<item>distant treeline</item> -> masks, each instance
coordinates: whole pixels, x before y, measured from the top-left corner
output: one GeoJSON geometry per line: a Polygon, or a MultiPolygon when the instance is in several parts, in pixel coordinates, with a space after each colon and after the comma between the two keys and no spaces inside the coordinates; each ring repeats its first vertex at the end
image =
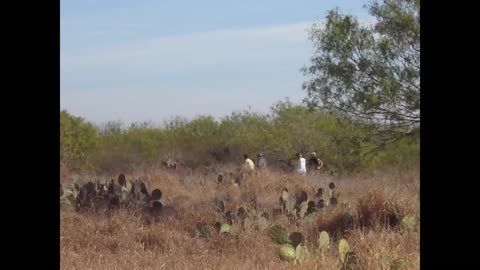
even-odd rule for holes
{"type": "Polygon", "coordinates": [[[242,156],[245,152],[253,157],[259,152],[263,152],[272,166],[277,164],[276,160],[291,158],[298,152],[306,154],[314,150],[324,162],[326,169],[342,171],[379,169],[391,167],[404,169],[419,166],[419,136],[404,138],[382,147],[368,140],[368,130],[357,127],[354,123],[325,112],[313,111],[304,106],[282,101],[273,105],[269,114],[261,114],[245,111],[231,114],[218,121],[210,116],[199,116],[189,121],[178,117],[166,122],[161,126],[145,123],[136,123],[126,127],[118,122],[109,122],[99,127],[65,111],[61,111],[60,124],[60,160],[70,170],[104,172],[115,170],[126,171],[140,167],[158,166],[170,158],[178,159],[184,166],[195,167],[221,163],[226,164],[234,162],[238,164],[244,160],[242,156]]]}

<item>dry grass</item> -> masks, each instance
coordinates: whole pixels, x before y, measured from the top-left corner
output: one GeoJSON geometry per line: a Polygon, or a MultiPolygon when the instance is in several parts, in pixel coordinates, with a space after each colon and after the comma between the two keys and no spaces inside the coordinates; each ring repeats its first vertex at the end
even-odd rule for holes
{"type": "Polygon", "coordinates": [[[282,189],[286,186],[292,196],[295,191],[305,190],[311,199],[319,186],[326,187],[332,179],[321,177],[314,180],[305,177],[272,173],[262,173],[251,177],[239,187],[218,187],[214,182],[216,175],[212,173],[206,175],[189,172],[177,174],[167,173],[161,170],[140,171],[135,177],[147,178],[150,189],[160,188],[164,195],[163,201],[171,210],[156,223],[147,224],[140,218],[121,210],[106,216],[61,212],[61,269],[277,269],[340,269],[337,241],[333,242],[329,251],[323,255],[318,254],[315,245],[319,232],[324,229],[348,240],[359,259],[359,269],[419,269],[420,243],[418,234],[401,234],[396,227],[386,226],[385,217],[392,213],[415,215],[419,220],[419,172],[384,175],[380,174],[358,175],[334,180],[340,193],[339,205],[300,222],[295,221],[275,212],[282,189]],[[196,226],[201,223],[225,222],[224,218],[214,211],[211,202],[216,198],[224,200],[226,210],[235,210],[239,207],[257,207],[267,213],[269,226],[277,224],[284,226],[291,232],[298,231],[305,235],[311,255],[300,265],[281,261],[278,255],[279,246],[270,240],[266,231],[256,227],[240,232],[237,236],[215,235],[208,239],[197,237],[196,226]],[[353,222],[343,229],[341,217],[345,211],[353,214],[353,222]]]}

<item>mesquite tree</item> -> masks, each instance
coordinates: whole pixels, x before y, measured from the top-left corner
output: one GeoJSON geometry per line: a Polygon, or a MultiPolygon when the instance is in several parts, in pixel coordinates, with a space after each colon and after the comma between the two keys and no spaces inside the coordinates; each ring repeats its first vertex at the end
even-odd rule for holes
{"type": "Polygon", "coordinates": [[[303,87],[307,94],[306,102],[313,108],[321,108],[349,118],[372,131],[366,139],[383,145],[409,135],[418,135],[420,122],[420,13],[419,1],[411,0],[389,0],[391,1],[375,2],[368,6],[370,14],[376,18],[375,23],[360,23],[358,19],[350,15],[341,14],[338,10],[330,10],[324,23],[315,23],[309,33],[315,49],[310,65],[301,69],[308,78],[303,87]]]}

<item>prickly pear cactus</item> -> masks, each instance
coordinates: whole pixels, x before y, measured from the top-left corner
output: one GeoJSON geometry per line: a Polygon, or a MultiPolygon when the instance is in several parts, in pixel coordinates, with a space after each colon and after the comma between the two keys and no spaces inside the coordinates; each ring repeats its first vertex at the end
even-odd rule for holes
{"type": "Polygon", "coordinates": [[[286,205],[288,215],[289,214],[294,214],[296,212],[295,209],[295,200],[293,199],[288,199],[286,205]]]}
{"type": "Polygon", "coordinates": [[[344,264],[343,262],[342,270],[353,270],[357,269],[357,259],[356,254],[357,253],[349,251],[351,252],[346,253],[345,260],[344,264]]]}
{"type": "Polygon", "coordinates": [[[295,260],[301,262],[303,262],[306,258],[308,254],[307,248],[301,245],[298,245],[295,249],[295,256],[296,254],[295,260]]]}
{"type": "Polygon", "coordinates": [[[345,239],[341,239],[339,243],[339,252],[340,258],[342,263],[345,263],[346,256],[349,251],[350,253],[350,248],[348,243],[345,239]]]}
{"type": "Polygon", "coordinates": [[[219,234],[220,232],[220,234],[224,233],[228,233],[226,234],[230,233],[231,229],[231,226],[228,224],[222,224],[220,228],[219,234]]]}
{"type": "Polygon", "coordinates": [[[297,258],[296,251],[296,250],[292,245],[288,244],[285,244],[280,247],[279,252],[280,258],[284,261],[293,261],[297,258]]]}
{"type": "Polygon", "coordinates": [[[213,226],[209,225],[205,225],[200,228],[199,233],[200,237],[206,238],[210,237],[215,230],[215,228],[213,226]]]}
{"type": "Polygon", "coordinates": [[[308,203],[305,201],[300,204],[299,212],[298,215],[299,213],[299,218],[302,219],[304,218],[307,212],[308,208],[308,203]]]}
{"type": "Polygon", "coordinates": [[[279,225],[274,225],[269,231],[269,235],[270,239],[276,243],[281,244],[285,244],[289,243],[288,234],[288,230],[283,227],[279,225]]]}
{"type": "Polygon", "coordinates": [[[335,197],[331,197],[329,203],[329,205],[333,206],[337,205],[337,198],[335,197]]]}
{"type": "Polygon", "coordinates": [[[298,232],[294,232],[290,234],[288,238],[289,242],[295,247],[297,247],[303,243],[304,243],[305,239],[305,238],[302,233],[298,232]]]}
{"type": "Polygon", "coordinates": [[[320,234],[318,241],[319,248],[324,251],[328,249],[330,244],[330,240],[329,235],[326,231],[322,231],[320,234]]]}
{"type": "Polygon", "coordinates": [[[407,232],[411,232],[415,231],[416,227],[416,220],[414,216],[412,216],[406,215],[402,220],[400,226],[402,230],[407,232]]]}

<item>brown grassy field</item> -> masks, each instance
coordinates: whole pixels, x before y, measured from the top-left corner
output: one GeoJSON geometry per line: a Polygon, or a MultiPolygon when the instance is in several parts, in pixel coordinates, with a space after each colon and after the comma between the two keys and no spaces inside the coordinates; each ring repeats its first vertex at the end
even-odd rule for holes
{"type": "Polygon", "coordinates": [[[358,269],[420,269],[420,233],[403,233],[396,227],[387,227],[383,219],[390,213],[414,215],[420,221],[419,182],[419,171],[383,174],[362,174],[332,179],[326,176],[321,176],[313,180],[307,177],[274,173],[257,173],[240,186],[217,186],[214,175],[168,173],[162,170],[143,171],[135,175],[148,180],[149,189],[160,188],[164,194],[162,200],[169,209],[157,222],[147,223],[141,218],[120,210],[106,216],[61,211],[60,249],[61,255],[61,269],[247,269],[341,269],[338,251],[338,239],[345,238],[358,256],[358,269]],[[200,223],[226,222],[212,207],[213,198],[225,200],[225,209],[234,210],[241,206],[249,207],[253,203],[268,214],[268,227],[278,224],[287,228],[291,232],[296,231],[304,233],[310,254],[302,263],[284,262],[278,256],[279,245],[270,240],[266,229],[253,224],[246,228],[240,226],[236,236],[215,234],[209,238],[198,237],[196,226],[200,223]],[[340,193],[339,204],[299,222],[275,213],[282,189],[287,187],[291,194],[296,190],[305,190],[311,199],[318,187],[326,187],[333,179],[340,193]],[[320,230],[326,230],[335,236],[327,253],[322,255],[315,249],[320,230]],[[342,232],[338,217],[346,210],[350,211],[354,217],[353,226],[342,232]]]}

